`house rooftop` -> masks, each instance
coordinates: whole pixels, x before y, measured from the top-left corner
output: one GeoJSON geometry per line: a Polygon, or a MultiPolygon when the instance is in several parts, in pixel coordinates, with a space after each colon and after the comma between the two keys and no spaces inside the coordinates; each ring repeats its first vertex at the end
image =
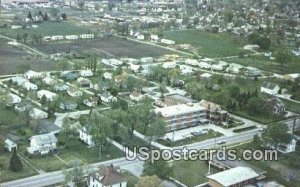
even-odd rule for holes
{"type": "Polygon", "coordinates": [[[252,169],[248,167],[239,167],[241,166],[237,167],[227,170],[220,172],[206,177],[208,178],[218,182],[219,183],[223,186],[231,186],[247,180],[259,177],[259,175],[252,169]]]}
{"type": "Polygon", "coordinates": [[[107,186],[112,186],[116,184],[120,184],[121,183],[126,182],[126,177],[119,171],[120,169],[119,167],[115,167],[112,165],[108,166],[100,166],[98,171],[92,174],[93,178],[94,178],[99,181],[102,185],[107,186]]]}
{"type": "Polygon", "coordinates": [[[198,104],[180,104],[176,105],[170,106],[167,107],[154,109],[157,114],[161,114],[164,117],[169,117],[171,116],[184,114],[189,113],[201,111],[205,110],[206,109],[198,104]]]}

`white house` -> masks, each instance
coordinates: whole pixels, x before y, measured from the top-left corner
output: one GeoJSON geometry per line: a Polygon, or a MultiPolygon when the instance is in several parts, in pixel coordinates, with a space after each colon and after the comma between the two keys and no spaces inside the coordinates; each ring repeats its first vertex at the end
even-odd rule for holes
{"type": "Polygon", "coordinates": [[[80,140],[81,140],[85,143],[90,147],[94,146],[94,142],[92,138],[92,134],[91,136],[90,131],[92,127],[91,125],[87,125],[78,130],[79,132],[79,136],[80,140]]]}
{"type": "Polygon", "coordinates": [[[140,59],[141,63],[145,64],[152,63],[154,62],[154,58],[152,57],[144,57],[140,59]]]}
{"type": "Polygon", "coordinates": [[[89,187],[127,187],[127,182],[126,178],[121,172],[119,167],[115,167],[112,165],[108,166],[100,166],[98,171],[94,172],[89,175],[88,184],[89,187]]]}
{"type": "Polygon", "coordinates": [[[81,34],[79,37],[83,39],[93,39],[94,38],[94,34],[81,34]]]}
{"type": "Polygon", "coordinates": [[[57,96],[58,95],[50,91],[46,90],[40,90],[37,92],[37,96],[40,100],[41,99],[45,96],[48,101],[53,101],[57,96]]]}
{"type": "Polygon", "coordinates": [[[79,37],[76,35],[67,35],[64,37],[68,40],[77,40],[79,37]]]}
{"type": "Polygon", "coordinates": [[[295,152],[296,148],[297,142],[296,138],[292,138],[289,144],[283,145],[282,144],[278,146],[277,150],[282,153],[288,153],[295,152]]]}
{"type": "Polygon", "coordinates": [[[106,71],[103,75],[104,78],[107,79],[111,80],[113,75],[112,73],[107,72],[106,71]]]}
{"type": "Polygon", "coordinates": [[[23,100],[18,96],[14,94],[10,93],[9,94],[10,99],[11,99],[9,104],[17,104],[21,102],[23,100]]]}
{"type": "Polygon", "coordinates": [[[27,71],[25,74],[24,72],[24,77],[28,79],[31,79],[40,78],[44,75],[42,73],[33,71],[31,70],[27,71]]]}
{"type": "Polygon", "coordinates": [[[29,116],[33,119],[44,119],[48,118],[48,113],[36,108],[34,108],[30,111],[29,112],[29,116]]]}
{"type": "Polygon", "coordinates": [[[54,134],[52,133],[47,133],[49,134],[44,134],[32,136],[30,139],[30,147],[27,147],[27,149],[28,153],[33,154],[40,154],[42,155],[50,153],[52,151],[56,150],[57,147],[56,146],[57,140],[54,134]]]}
{"type": "Polygon", "coordinates": [[[175,43],[175,41],[167,39],[161,39],[161,43],[169,45],[174,45],[175,43]]]}
{"type": "Polygon", "coordinates": [[[28,81],[26,82],[21,86],[28,91],[33,90],[37,90],[38,88],[38,86],[37,85],[32,83],[28,81]]]}
{"type": "Polygon", "coordinates": [[[48,77],[46,77],[42,79],[42,83],[48,85],[53,85],[57,83],[57,81],[52,78],[48,77]]]}
{"type": "Polygon", "coordinates": [[[141,67],[141,65],[134,64],[130,64],[130,70],[136,73],[139,72],[139,71],[141,67]]]}
{"type": "Polygon", "coordinates": [[[15,148],[17,151],[17,144],[11,140],[10,139],[6,139],[4,142],[5,148],[10,152],[12,152],[15,148]]]}
{"type": "Polygon", "coordinates": [[[18,85],[22,85],[26,82],[28,82],[28,79],[18,76],[13,77],[11,78],[12,82],[17,84],[18,85]]]}
{"type": "Polygon", "coordinates": [[[55,41],[58,40],[63,40],[64,38],[64,36],[62,35],[54,35],[56,36],[51,36],[51,40],[55,41]]]}
{"type": "Polygon", "coordinates": [[[90,70],[83,70],[79,72],[80,76],[85,77],[89,77],[93,76],[93,72],[90,70]]]}
{"type": "Polygon", "coordinates": [[[266,93],[271,95],[275,95],[278,94],[278,93],[280,89],[280,87],[276,84],[268,82],[263,82],[261,86],[261,92],[266,93]]]}
{"type": "Polygon", "coordinates": [[[159,42],[160,38],[159,39],[158,35],[153,34],[151,35],[150,36],[150,41],[153,42],[159,42]]]}
{"type": "Polygon", "coordinates": [[[102,92],[104,93],[100,94],[99,95],[101,99],[101,101],[106,102],[107,103],[112,102],[117,100],[117,98],[113,96],[108,92],[102,92]]]}
{"type": "Polygon", "coordinates": [[[186,59],[185,62],[185,64],[194,66],[198,66],[199,62],[195,59],[186,59]]]}
{"type": "Polygon", "coordinates": [[[176,62],[166,62],[162,64],[162,67],[166,69],[172,69],[176,67],[176,62]]]}

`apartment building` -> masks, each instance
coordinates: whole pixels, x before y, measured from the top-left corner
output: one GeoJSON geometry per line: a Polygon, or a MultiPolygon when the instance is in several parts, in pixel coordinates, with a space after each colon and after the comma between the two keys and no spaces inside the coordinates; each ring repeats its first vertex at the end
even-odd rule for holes
{"type": "Polygon", "coordinates": [[[206,124],[209,122],[206,118],[206,109],[198,104],[194,104],[190,103],[188,104],[181,104],[170,106],[165,107],[163,108],[159,108],[155,109],[155,113],[159,116],[163,118],[167,124],[167,131],[172,131],[199,125],[202,124],[206,124]]]}

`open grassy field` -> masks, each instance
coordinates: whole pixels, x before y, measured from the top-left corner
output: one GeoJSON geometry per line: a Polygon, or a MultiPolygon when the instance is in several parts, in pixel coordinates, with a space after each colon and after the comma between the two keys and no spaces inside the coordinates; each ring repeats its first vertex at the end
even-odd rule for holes
{"type": "Polygon", "coordinates": [[[41,45],[35,46],[34,47],[45,53],[50,54],[74,51],[81,54],[96,54],[105,57],[110,57],[110,58],[114,57],[118,58],[119,57],[126,57],[139,58],[148,56],[155,57],[161,56],[166,54],[170,54],[175,53],[168,50],[159,48],[157,47],[123,39],[117,38],[113,38],[106,40],[87,41],[79,42],[53,42],[41,45]]]}
{"type": "MultiPolygon", "coordinates": [[[[177,161],[172,163],[173,165],[172,167],[173,171],[171,175],[171,177],[172,177],[186,185],[190,187],[194,186],[208,182],[208,180],[206,176],[208,172],[208,164],[205,163],[205,161],[177,161]]],[[[212,168],[211,169],[211,174],[215,173],[218,171],[216,169],[212,168]]]]}
{"type": "Polygon", "coordinates": [[[199,55],[206,57],[220,57],[233,56],[238,55],[240,51],[241,51],[243,46],[238,39],[235,39],[234,36],[228,33],[217,33],[217,34],[199,31],[193,30],[190,30],[186,31],[174,31],[164,32],[164,37],[173,40],[177,43],[182,44],[190,44],[194,46],[199,48],[199,52],[198,50],[199,55]]]}
{"type": "Polygon", "coordinates": [[[9,170],[9,164],[12,153],[6,152],[0,154],[0,162],[1,182],[9,181],[14,180],[21,178],[28,177],[37,174],[29,165],[24,162],[22,162],[23,164],[23,170],[19,172],[13,172],[9,170]]]}
{"type": "Polygon", "coordinates": [[[55,68],[55,64],[49,60],[48,59],[34,58],[31,56],[29,59],[29,55],[25,52],[20,49],[7,45],[0,45],[0,54],[1,58],[0,63],[0,75],[12,74],[21,72],[25,69],[20,68],[23,67],[20,65],[25,65],[31,67],[29,68],[38,71],[45,70],[43,71],[50,70],[54,70],[55,68]]]}
{"type": "Polygon", "coordinates": [[[4,35],[9,37],[16,38],[18,34],[21,36],[26,33],[30,36],[34,34],[45,36],[59,35],[84,34],[89,32],[88,28],[83,27],[79,27],[72,24],[67,21],[63,21],[61,22],[46,22],[39,24],[38,23],[39,28],[31,28],[21,29],[23,28],[18,29],[4,28],[0,28],[0,33],[4,35]]]}
{"type": "Polygon", "coordinates": [[[242,64],[240,65],[255,67],[265,71],[282,74],[293,73],[299,73],[300,65],[300,58],[298,57],[293,56],[290,61],[286,63],[282,66],[279,65],[281,64],[275,61],[276,60],[271,60],[264,56],[260,55],[261,56],[252,56],[241,58],[236,58],[226,59],[225,61],[229,63],[233,63],[242,64]]]}

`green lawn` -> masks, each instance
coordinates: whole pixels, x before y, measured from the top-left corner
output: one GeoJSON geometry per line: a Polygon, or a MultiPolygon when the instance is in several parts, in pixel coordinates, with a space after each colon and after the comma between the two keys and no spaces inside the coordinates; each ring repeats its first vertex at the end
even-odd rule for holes
{"type": "Polygon", "coordinates": [[[29,29],[16,29],[14,30],[10,28],[0,28],[0,33],[10,37],[17,38],[15,37],[19,34],[21,36],[26,33],[30,35],[37,34],[41,34],[42,36],[55,35],[69,35],[73,34],[77,35],[79,34],[88,33],[89,30],[87,28],[81,27],[76,26],[67,21],[62,21],[64,22],[45,22],[37,25],[39,26],[39,27],[35,29],[31,28],[29,29]]]}
{"type": "Polygon", "coordinates": [[[23,164],[23,170],[19,172],[13,172],[9,170],[9,164],[12,153],[6,152],[4,153],[0,153],[0,162],[1,182],[9,181],[14,180],[21,178],[28,177],[37,174],[31,167],[24,162],[22,162],[23,164]]]}
{"type": "Polygon", "coordinates": [[[287,108],[288,111],[291,111],[296,113],[300,113],[300,104],[298,103],[293,102],[288,100],[282,99],[281,99],[285,104],[287,108]]]}
{"type": "MultiPolygon", "coordinates": [[[[172,167],[173,171],[171,175],[171,177],[181,182],[190,187],[194,186],[208,182],[207,176],[208,170],[208,165],[204,162],[206,161],[175,161],[177,162],[173,162],[173,166],[172,167]]],[[[215,173],[218,171],[214,168],[211,168],[211,174],[215,173]]]]}
{"type": "Polygon", "coordinates": [[[240,51],[242,51],[243,46],[239,40],[234,38],[234,36],[228,33],[217,33],[217,34],[206,32],[191,30],[187,30],[189,31],[172,31],[164,32],[164,37],[173,40],[177,43],[180,44],[190,44],[194,46],[199,47],[199,55],[207,57],[219,57],[234,56],[238,55],[240,51]]]}
{"type": "Polygon", "coordinates": [[[138,181],[138,177],[137,177],[126,171],[126,172],[123,173],[125,176],[127,180],[127,187],[134,187],[135,185],[138,181]]]}

